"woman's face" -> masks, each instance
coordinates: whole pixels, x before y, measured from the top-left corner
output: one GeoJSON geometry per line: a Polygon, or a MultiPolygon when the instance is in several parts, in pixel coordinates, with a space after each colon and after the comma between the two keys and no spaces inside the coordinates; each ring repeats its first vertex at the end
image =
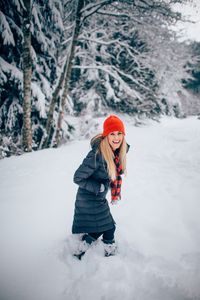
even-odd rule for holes
{"type": "Polygon", "coordinates": [[[108,137],[108,141],[111,147],[114,151],[120,147],[122,143],[123,139],[123,133],[118,131],[114,131],[114,132],[109,133],[107,137],[108,137]]]}

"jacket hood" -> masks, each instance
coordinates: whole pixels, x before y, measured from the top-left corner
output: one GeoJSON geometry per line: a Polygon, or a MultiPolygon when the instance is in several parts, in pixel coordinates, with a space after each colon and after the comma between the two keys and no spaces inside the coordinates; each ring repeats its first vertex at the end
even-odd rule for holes
{"type": "Polygon", "coordinates": [[[91,148],[94,150],[98,150],[96,149],[99,148],[101,141],[103,138],[101,137],[97,137],[99,138],[93,139],[90,141],[91,148]]]}

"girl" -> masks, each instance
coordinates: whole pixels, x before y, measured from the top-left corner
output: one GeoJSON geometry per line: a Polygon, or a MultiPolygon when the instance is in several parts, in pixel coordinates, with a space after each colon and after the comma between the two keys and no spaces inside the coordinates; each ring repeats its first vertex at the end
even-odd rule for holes
{"type": "Polygon", "coordinates": [[[126,154],[129,147],[125,140],[125,130],[123,122],[116,115],[111,115],[104,121],[103,128],[103,133],[96,136],[91,140],[91,145],[92,149],[88,154],[74,174],[74,182],[79,185],[75,205],[74,217],[72,229],[72,233],[75,234],[84,233],[81,240],[79,247],[74,255],[80,260],[94,240],[95,242],[102,234],[105,252],[105,256],[115,255],[116,250],[116,246],[114,238],[115,226],[115,222],[111,214],[108,203],[106,199],[106,195],[110,186],[111,188],[111,203],[114,204],[121,198],[121,187],[122,181],[121,174],[126,173],[126,154]]]}

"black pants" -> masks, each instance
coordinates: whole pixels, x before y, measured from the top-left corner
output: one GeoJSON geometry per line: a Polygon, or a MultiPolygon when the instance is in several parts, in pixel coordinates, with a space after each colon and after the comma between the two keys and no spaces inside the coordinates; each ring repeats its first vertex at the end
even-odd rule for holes
{"type": "Polygon", "coordinates": [[[98,239],[102,234],[103,238],[103,242],[107,244],[111,244],[114,243],[114,237],[115,227],[112,228],[112,229],[102,232],[94,233],[90,233],[83,235],[82,240],[84,240],[88,243],[90,244],[94,241],[98,239]]]}

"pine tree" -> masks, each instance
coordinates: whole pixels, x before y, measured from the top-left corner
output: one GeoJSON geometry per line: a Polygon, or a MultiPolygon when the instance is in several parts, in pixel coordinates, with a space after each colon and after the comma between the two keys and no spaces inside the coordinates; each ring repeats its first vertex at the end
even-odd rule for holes
{"type": "MultiPolygon", "coordinates": [[[[23,17],[25,6],[22,1],[12,1],[2,0],[0,3],[0,43],[1,47],[0,70],[0,133],[1,137],[0,146],[2,150],[2,156],[8,156],[14,153],[19,155],[22,151],[22,137],[23,115],[23,63],[22,59],[23,47],[23,17]]],[[[31,39],[32,71],[31,94],[31,104],[32,146],[34,150],[38,149],[42,138],[45,126],[46,115],[53,88],[61,71],[58,61],[59,54],[58,53],[60,42],[64,29],[62,21],[63,8],[62,3],[55,0],[34,0],[31,13],[31,39]]],[[[53,118],[56,119],[56,111],[53,118]]]]}

